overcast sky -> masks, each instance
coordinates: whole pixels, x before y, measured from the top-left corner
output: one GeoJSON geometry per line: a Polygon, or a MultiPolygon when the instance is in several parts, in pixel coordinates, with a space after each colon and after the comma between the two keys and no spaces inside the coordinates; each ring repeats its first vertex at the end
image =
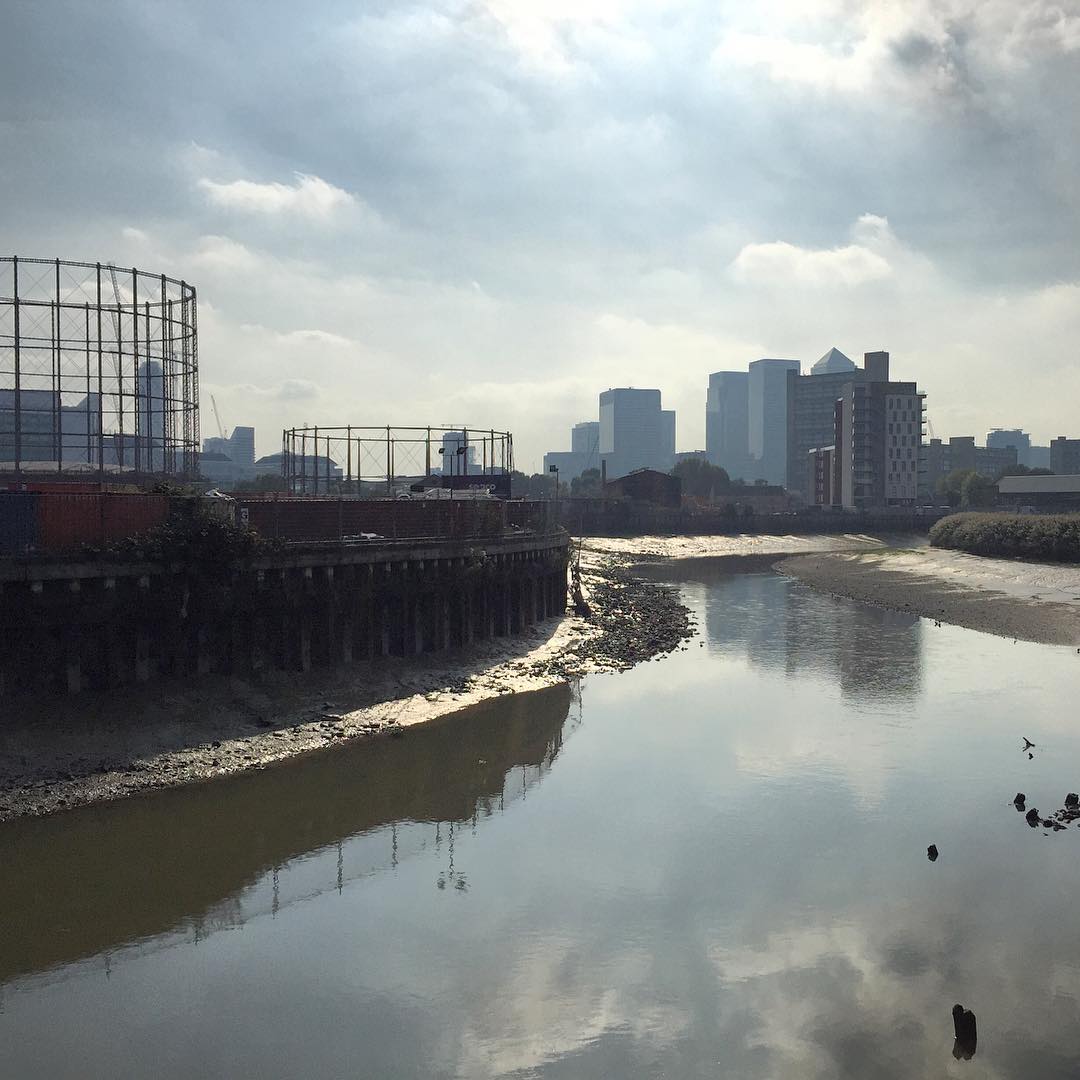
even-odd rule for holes
{"type": "Polygon", "coordinates": [[[256,424],[261,454],[276,449],[283,424],[464,424],[513,430],[519,465],[537,469],[545,449],[569,449],[569,424],[596,416],[598,391],[614,385],[657,386],[678,413],[678,448],[702,447],[706,375],[770,355],[812,362],[833,344],[857,360],[865,350],[890,349],[895,377],[919,381],[936,434],[984,434],[992,426],[1025,426],[1041,443],[1058,434],[1080,435],[1080,0],[665,2],[661,0],[441,0],[433,3],[5,0],[0,38],[0,225],[12,254],[122,263],[186,278],[199,288],[203,434],[215,431],[208,394],[216,395],[226,425],[256,424]]]}

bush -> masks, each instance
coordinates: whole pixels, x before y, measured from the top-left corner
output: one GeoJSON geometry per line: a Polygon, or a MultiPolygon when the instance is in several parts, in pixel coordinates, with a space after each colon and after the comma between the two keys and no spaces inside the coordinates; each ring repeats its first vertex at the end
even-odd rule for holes
{"type": "Polygon", "coordinates": [[[964,551],[972,554],[1055,562],[1080,562],[1080,514],[1040,515],[1025,515],[1005,513],[959,513],[940,519],[930,530],[930,542],[932,546],[964,551]]]}

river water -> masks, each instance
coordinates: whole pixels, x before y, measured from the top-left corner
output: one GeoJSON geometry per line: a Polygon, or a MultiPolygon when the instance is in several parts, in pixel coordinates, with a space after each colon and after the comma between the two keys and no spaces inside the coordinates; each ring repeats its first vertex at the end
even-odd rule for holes
{"type": "Polygon", "coordinates": [[[1080,786],[1080,656],[1073,650],[1003,640],[817,594],[772,573],[735,574],[699,562],[679,567],[680,587],[702,630],[686,650],[628,672],[493,702],[378,744],[339,748],[252,775],[0,827],[0,1075],[7,1077],[606,1077],[868,1078],[962,1076],[1052,1079],[1080,1074],[1080,828],[1045,835],[1011,805],[1018,789],[1046,815],[1080,786]],[[953,1003],[975,1010],[979,1044],[972,1060],[953,1057],[953,1003]]]}

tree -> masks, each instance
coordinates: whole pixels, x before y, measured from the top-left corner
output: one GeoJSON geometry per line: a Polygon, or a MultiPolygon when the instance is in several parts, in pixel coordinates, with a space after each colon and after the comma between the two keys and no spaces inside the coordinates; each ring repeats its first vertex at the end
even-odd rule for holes
{"type": "Polygon", "coordinates": [[[973,470],[956,469],[938,480],[936,488],[938,495],[944,498],[950,507],[956,507],[960,505],[962,494],[962,485],[969,475],[975,475],[973,470]]]}
{"type": "MultiPolygon", "coordinates": [[[[529,476],[516,470],[511,473],[511,490],[513,498],[536,499],[552,499],[555,494],[555,478],[557,474],[551,473],[539,473],[529,476]]],[[[559,487],[559,494],[564,495],[569,493],[568,485],[560,482],[559,487]]]]}
{"type": "Polygon", "coordinates": [[[722,467],[716,466],[700,458],[686,458],[676,464],[670,473],[682,481],[682,493],[689,496],[706,497],[726,492],[731,486],[729,474],[722,467]]]}
{"type": "Polygon", "coordinates": [[[233,491],[240,493],[284,492],[288,490],[288,481],[279,473],[268,473],[258,475],[252,480],[239,481],[235,485],[233,491]]]}
{"type": "Polygon", "coordinates": [[[971,470],[961,484],[961,506],[965,508],[983,508],[993,506],[996,500],[997,491],[996,484],[990,479],[971,470]]]}
{"type": "Polygon", "coordinates": [[[597,497],[602,495],[601,473],[599,469],[586,469],[580,476],[572,478],[570,485],[570,495],[580,497],[597,497]]]}

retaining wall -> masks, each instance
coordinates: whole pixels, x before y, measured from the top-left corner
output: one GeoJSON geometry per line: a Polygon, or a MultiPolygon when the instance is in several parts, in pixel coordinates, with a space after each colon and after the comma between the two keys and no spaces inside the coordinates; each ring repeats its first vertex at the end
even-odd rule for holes
{"type": "Polygon", "coordinates": [[[565,612],[568,539],[562,532],[539,536],[495,537],[480,541],[446,540],[298,548],[241,566],[191,566],[54,560],[0,561],[0,695],[64,693],[98,690],[165,677],[188,678],[213,672],[227,674],[273,669],[298,671],[390,655],[410,655],[455,647],[467,649],[474,641],[520,633],[538,620],[565,612]]]}

